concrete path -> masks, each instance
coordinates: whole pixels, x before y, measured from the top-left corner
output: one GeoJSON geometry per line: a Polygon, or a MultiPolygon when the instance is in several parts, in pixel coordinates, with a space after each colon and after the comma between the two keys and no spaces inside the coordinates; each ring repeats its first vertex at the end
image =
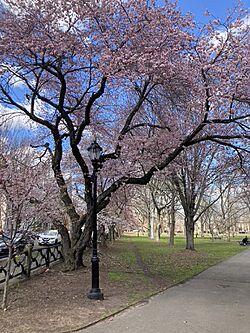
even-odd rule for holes
{"type": "Polygon", "coordinates": [[[100,322],[78,332],[83,333],[178,333],[242,333],[250,332],[250,249],[222,263],[210,268],[186,283],[175,286],[158,295],[153,297],[145,304],[131,308],[109,319],[100,322]]]}

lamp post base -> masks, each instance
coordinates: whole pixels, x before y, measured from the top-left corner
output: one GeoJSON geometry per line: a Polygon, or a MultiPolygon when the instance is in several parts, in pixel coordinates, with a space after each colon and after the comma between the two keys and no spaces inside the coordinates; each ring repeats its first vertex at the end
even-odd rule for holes
{"type": "Polygon", "coordinates": [[[100,289],[98,288],[92,288],[88,294],[88,298],[90,299],[97,300],[104,300],[104,296],[100,289]]]}

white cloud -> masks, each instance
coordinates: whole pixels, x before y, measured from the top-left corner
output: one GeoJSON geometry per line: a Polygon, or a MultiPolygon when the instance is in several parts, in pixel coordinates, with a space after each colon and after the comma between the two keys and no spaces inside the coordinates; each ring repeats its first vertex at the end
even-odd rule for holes
{"type": "Polygon", "coordinates": [[[4,129],[4,128],[9,129],[30,129],[31,127],[31,122],[28,118],[28,117],[16,109],[6,107],[0,104],[0,127],[4,129]]]}
{"type": "Polygon", "coordinates": [[[218,47],[224,43],[228,36],[228,33],[231,33],[232,35],[236,35],[240,34],[243,30],[246,30],[250,28],[250,15],[247,15],[249,16],[245,16],[241,21],[241,24],[238,26],[233,25],[233,27],[227,31],[222,31],[220,30],[216,31],[216,35],[211,39],[211,43],[216,47],[218,47]]]}

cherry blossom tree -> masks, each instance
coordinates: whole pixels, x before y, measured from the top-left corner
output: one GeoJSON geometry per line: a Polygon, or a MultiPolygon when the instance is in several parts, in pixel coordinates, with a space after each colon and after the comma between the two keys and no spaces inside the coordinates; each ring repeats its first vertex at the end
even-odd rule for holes
{"type": "MultiPolygon", "coordinates": [[[[34,152],[25,143],[17,145],[15,141],[2,136],[0,139],[0,197],[6,206],[5,219],[2,234],[8,248],[7,272],[4,287],[2,307],[5,311],[7,307],[8,288],[12,257],[14,252],[15,240],[25,238],[28,232],[46,221],[49,222],[51,214],[50,211],[55,209],[55,203],[59,201],[59,197],[57,193],[57,188],[48,182],[50,170],[46,162],[35,164],[34,157],[34,152]],[[54,198],[57,194],[57,200],[54,198]]],[[[60,210],[60,203],[57,208],[60,210]]],[[[55,214],[53,214],[53,219],[55,218],[55,214]]],[[[54,178],[51,179],[53,184],[54,178]]],[[[51,223],[54,221],[51,219],[51,223]]]]}
{"type": "Polygon", "coordinates": [[[65,262],[70,270],[82,265],[82,254],[91,234],[92,209],[93,203],[91,181],[91,167],[85,152],[93,136],[97,138],[105,151],[102,157],[103,167],[100,173],[108,179],[105,189],[99,193],[97,208],[99,212],[110,202],[111,194],[125,184],[146,185],[154,174],[168,167],[187,147],[208,140],[231,147],[240,153],[247,150],[249,107],[249,45],[243,19],[246,13],[240,12],[238,17],[230,17],[224,25],[218,21],[211,21],[199,34],[191,17],[181,15],[174,4],[166,1],[163,7],[158,7],[154,1],[135,0],[123,1],[113,0],[93,1],[70,0],[66,2],[59,0],[52,1],[6,0],[6,6],[1,10],[0,23],[1,42],[0,51],[0,99],[9,114],[22,113],[34,123],[42,136],[38,135],[37,140],[51,156],[52,167],[63,204],[72,228],[70,238],[66,226],[57,219],[63,242],[65,262]],[[77,212],[65,178],[64,159],[66,151],[71,151],[71,156],[81,173],[86,207],[84,213],[77,212]]]}

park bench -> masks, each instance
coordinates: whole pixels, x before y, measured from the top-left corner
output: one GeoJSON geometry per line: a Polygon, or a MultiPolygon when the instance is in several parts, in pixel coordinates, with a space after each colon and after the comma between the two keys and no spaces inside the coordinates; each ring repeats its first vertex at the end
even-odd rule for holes
{"type": "Polygon", "coordinates": [[[242,240],[237,242],[240,244],[238,245],[245,246],[249,246],[250,244],[249,240],[247,243],[243,243],[242,240]]]}

